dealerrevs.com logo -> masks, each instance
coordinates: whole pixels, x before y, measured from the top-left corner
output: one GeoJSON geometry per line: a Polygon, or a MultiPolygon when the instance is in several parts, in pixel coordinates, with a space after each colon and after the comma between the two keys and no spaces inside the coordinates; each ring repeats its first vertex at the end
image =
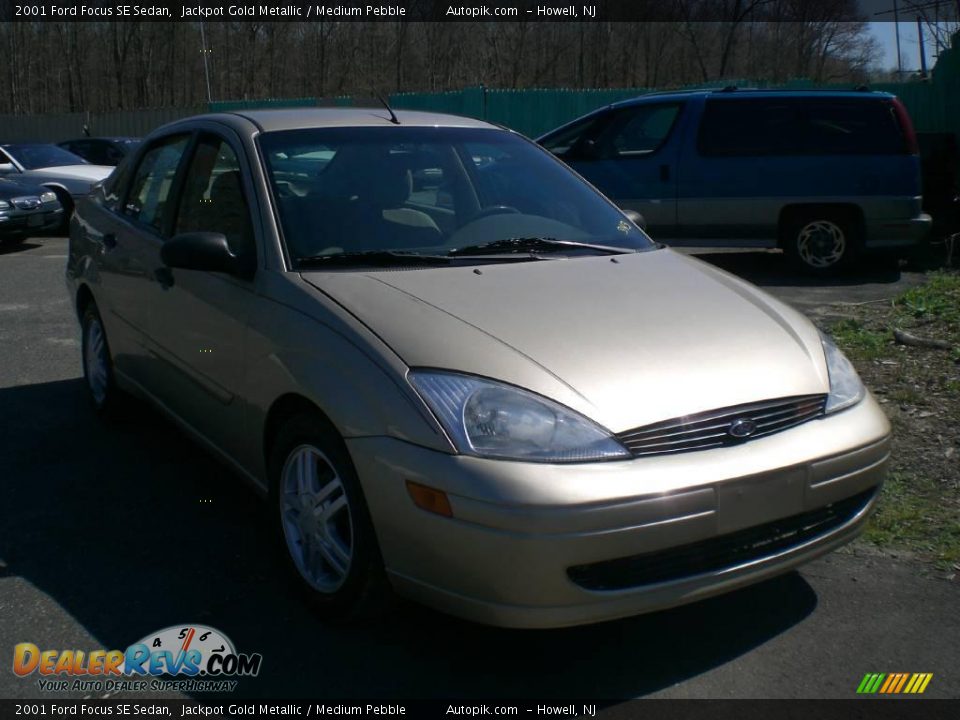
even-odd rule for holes
{"type": "Polygon", "coordinates": [[[74,650],[40,649],[35,643],[23,642],[14,647],[13,672],[23,678],[36,674],[39,689],[43,691],[145,691],[149,690],[206,691],[233,691],[237,684],[236,677],[255,677],[259,672],[263,657],[258,653],[239,653],[230,639],[217,629],[200,625],[172,626],[150,634],[123,650],[74,650]],[[160,677],[179,676],[186,679],[168,680],[160,677]]]}

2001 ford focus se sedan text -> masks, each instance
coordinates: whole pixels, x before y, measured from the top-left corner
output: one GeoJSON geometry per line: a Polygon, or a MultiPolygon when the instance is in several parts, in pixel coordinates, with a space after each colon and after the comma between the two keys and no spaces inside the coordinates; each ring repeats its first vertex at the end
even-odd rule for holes
{"type": "Polygon", "coordinates": [[[657,245],[626,216],[549,153],[516,134],[475,120],[414,112],[321,109],[206,115],[158,129],[79,209],[71,227],[67,280],[82,326],[84,375],[95,407],[108,413],[128,392],[149,399],[267,495],[285,562],[318,611],[329,616],[365,616],[392,591],[473,620],[503,626],[548,627],[600,621],[692,601],[783,572],[846,543],[860,531],[876,499],[889,453],[889,423],[840,351],[799,313],[722,271],[657,245]]]}

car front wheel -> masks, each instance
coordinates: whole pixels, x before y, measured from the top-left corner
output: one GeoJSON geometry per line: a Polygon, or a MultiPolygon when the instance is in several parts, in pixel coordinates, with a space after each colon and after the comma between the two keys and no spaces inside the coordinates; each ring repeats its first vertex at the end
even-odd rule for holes
{"type": "Polygon", "coordinates": [[[351,620],[382,615],[389,593],[373,528],[361,488],[346,450],[335,431],[319,415],[305,414],[294,417],[281,428],[271,454],[271,484],[278,539],[289,570],[308,601],[321,616],[334,620],[351,620]]]}

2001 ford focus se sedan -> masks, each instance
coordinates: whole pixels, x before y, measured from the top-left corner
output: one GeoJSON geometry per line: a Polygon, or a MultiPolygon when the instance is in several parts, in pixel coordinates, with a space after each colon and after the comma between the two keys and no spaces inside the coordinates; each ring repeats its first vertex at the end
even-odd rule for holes
{"type": "Polygon", "coordinates": [[[551,627],[606,620],[691,601],[781,573],[853,539],[874,505],[889,453],[889,424],[841,351],[797,312],[720,270],[656,245],[624,214],[550,154],[515,133],[470,119],[410,112],[320,109],[208,115],[176,122],[155,132],[79,209],[71,228],[67,281],[82,327],[83,370],[94,406],[106,413],[129,392],[152,401],[267,495],[285,562],[319,612],[351,617],[373,611],[391,591],[473,620],[504,626],[551,627]]]}

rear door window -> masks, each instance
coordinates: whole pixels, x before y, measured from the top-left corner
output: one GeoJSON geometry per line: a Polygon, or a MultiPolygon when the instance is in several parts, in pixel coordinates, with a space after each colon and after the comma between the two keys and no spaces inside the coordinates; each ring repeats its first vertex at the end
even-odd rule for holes
{"type": "Polygon", "coordinates": [[[745,156],[793,154],[802,152],[803,132],[803,121],[798,103],[781,99],[738,100],[707,100],[698,138],[698,148],[701,155],[710,156],[745,156]]]}

